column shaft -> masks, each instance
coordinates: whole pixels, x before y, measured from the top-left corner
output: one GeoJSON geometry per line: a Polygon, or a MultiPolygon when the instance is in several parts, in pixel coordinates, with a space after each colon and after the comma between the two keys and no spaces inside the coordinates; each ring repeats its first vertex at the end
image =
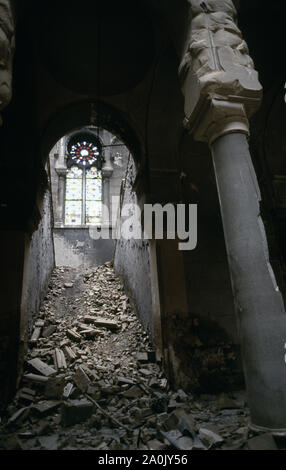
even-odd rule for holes
{"type": "Polygon", "coordinates": [[[110,219],[109,215],[110,209],[110,177],[106,176],[105,176],[103,180],[103,204],[102,221],[102,225],[108,227],[110,223],[110,219]]]}
{"type": "Polygon", "coordinates": [[[223,222],[224,232],[237,316],[242,358],[250,408],[252,425],[273,430],[286,429],[286,373],[285,354],[286,332],[286,316],[282,297],[275,280],[268,256],[268,250],[264,227],[260,214],[260,195],[250,155],[246,136],[239,133],[220,136],[211,147],[223,222]]]}
{"type": "Polygon", "coordinates": [[[57,222],[62,225],[63,223],[64,225],[64,217],[65,197],[65,176],[61,174],[60,176],[59,174],[58,189],[58,213],[57,222]]]}

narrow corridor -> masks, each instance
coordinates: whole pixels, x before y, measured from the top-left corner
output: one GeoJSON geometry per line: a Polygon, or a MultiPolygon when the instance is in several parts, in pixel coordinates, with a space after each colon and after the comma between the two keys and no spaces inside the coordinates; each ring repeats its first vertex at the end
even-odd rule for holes
{"type": "Polygon", "coordinates": [[[33,326],[22,379],[14,401],[2,418],[0,433],[0,448],[10,450],[20,449],[73,450],[121,450],[148,449],[152,450],[237,449],[256,448],[266,443],[274,448],[278,445],[270,434],[254,435],[247,426],[249,416],[245,393],[241,391],[228,395],[195,397],[180,390],[171,390],[156,359],[154,350],[140,324],[120,280],[115,274],[109,262],[97,268],[83,272],[69,268],[56,268],[53,273],[47,294],[43,301],[39,315],[33,326]]]}

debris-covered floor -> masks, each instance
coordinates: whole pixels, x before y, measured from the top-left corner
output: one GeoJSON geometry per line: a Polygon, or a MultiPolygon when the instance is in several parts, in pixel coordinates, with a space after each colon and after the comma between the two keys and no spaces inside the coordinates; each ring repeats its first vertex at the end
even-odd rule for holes
{"type": "Polygon", "coordinates": [[[54,450],[128,450],[143,449],[157,450],[180,449],[185,450],[206,449],[275,449],[279,443],[269,434],[253,434],[248,427],[249,414],[244,391],[228,394],[195,397],[180,390],[171,391],[156,359],[153,349],[134,312],[120,280],[115,274],[110,264],[106,264],[84,273],[67,267],[55,269],[38,317],[35,322],[29,345],[23,377],[15,399],[1,419],[0,438],[0,448],[10,450],[18,449],[29,450],[37,449],[54,450]]]}

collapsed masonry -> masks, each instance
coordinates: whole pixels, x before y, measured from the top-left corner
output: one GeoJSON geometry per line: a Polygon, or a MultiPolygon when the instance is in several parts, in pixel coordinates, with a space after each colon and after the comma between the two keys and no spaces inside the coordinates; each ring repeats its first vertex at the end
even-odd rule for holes
{"type": "Polygon", "coordinates": [[[203,395],[196,397],[181,390],[171,391],[156,358],[152,346],[138,321],[120,280],[114,273],[110,263],[81,275],[76,270],[61,268],[55,270],[38,318],[34,323],[29,343],[22,380],[14,401],[3,416],[0,431],[0,448],[10,450],[63,449],[85,450],[92,449],[102,450],[141,449],[159,450],[176,449],[184,450],[231,449],[276,449],[278,444],[270,434],[255,435],[248,428],[249,414],[244,392],[215,396],[203,395]]]}

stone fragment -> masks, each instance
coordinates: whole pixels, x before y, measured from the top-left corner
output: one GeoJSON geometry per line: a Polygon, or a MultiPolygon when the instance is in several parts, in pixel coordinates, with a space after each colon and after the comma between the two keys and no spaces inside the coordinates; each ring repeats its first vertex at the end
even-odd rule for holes
{"type": "Polygon", "coordinates": [[[24,392],[25,391],[21,391],[18,396],[19,401],[23,403],[23,404],[30,405],[34,400],[34,396],[24,392]]]}
{"type": "Polygon", "coordinates": [[[183,433],[184,434],[187,430],[192,436],[198,430],[197,425],[194,419],[190,414],[185,412],[185,410],[181,409],[176,409],[174,413],[177,417],[179,421],[178,422],[178,427],[183,433]]]}
{"type": "Polygon", "coordinates": [[[140,370],[139,368],[139,373],[144,376],[148,377],[152,375],[153,375],[153,371],[145,368],[141,368],[140,370]]]}
{"type": "Polygon", "coordinates": [[[72,383],[68,382],[70,383],[67,383],[65,387],[64,386],[63,394],[63,398],[69,398],[74,387],[72,383]]]}
{"type": "Polygon", "coordinates": [[[82,336],[74,330],[72,329],[67,329],[66,333],[69,339],[74,340],[72,341],[80,342],[82,340],[82,336]]]}
{"type": "Polygon", "coordinates": [[[45,322],[44,320],[40,319],[38,319],[35,323],[35,327],[43,328],[42,327],[44,326],[45,322]]]}
{"type": "Polygon", "coordinates": [[[210,430],[206,428],[200,428],[199,431],[199,436],[203,443],[209,448],[215,445],[222,443],[224,440],[221,436],[210,430]]]}
{"type": "Polygon", "coordinates": [[[31,345],[36,344],[41,334],[41,327],[35,327],[29,342],[30,344],[31,345]]]}
{"type": "Polygon", "coordinates": [[[160,379],[159,383],[159,387],[164,390],[165,389],[167,388],[167,379],[163,378],[164,379],[160,379]]]}
{"type": "Polygon", "coordinates": [[[156,439],[153,439],[148,441],[148,446],[150,450],[158,450],[158,451],[166,449],[166,444],[156,439]]]}
{"type": "Polygon", "coordinates": [[[74,284],[72,283],[68,283],[68,282],[64,284],[64,287],[67,288],[73,288],[74,284]]]}
{"type": "Polygon", "coordinates": [[[44,401],[36,405],[33,405],[31,409],[32,409],[33,414],[38,417],[43,417],[47,416],[55,411],[59,406],[61,402],[59,401],[44,401]]]}
{"type": "Polygon", "coordinates": [[[70,346],[65,346],[65,350],[69,359],[72,360],[76,359],[76,355],[72,349],[73,348],[68,347],[70,346]]]}
{"type": "Polygon", "coordinates": [[[192,435],[195,432],[196,426],[195,422],[190,415],[187,414],[184,410],[180,409],[177,409],[172,412],[168,414],[167,413],[167,418],[164,423],[164,429],[168,431],[169,430],[177,428],[183,433],[187,432],[192,435]]]}
{"type": "Polygon", "coordinates": [[[146,352],[138,352],[137,355],[137,361],[140,363],[148,363],[149,359],[148,357],[148,353],[146,352]]]}
{"type": "Polygon", "coordinates": [[[61,424],[64,426],[69,426],[83,422],[90,418],[93,412],[93,404],[85,398],[81,400],[71,400],[64,403],[61,408],[61,424]]]}
{"type": "Polygon", "coordinates": [[[59,445],[59,435],[57,434],[53,434],[55,435],[45,436],[39,437],[38,440],[42,448],[48,450],[57,450],[59,445]]]}
{"type": "Polygon", "coordinates": [[[183,436],[177,439],[177,441],[178,445],[181,450],[192,450],[193,448],[194,443],[192,438],[188,436],[183,436]]]}
{"type": "Polygon", "coordinates": [[[43,375],[47,377],[56,373],[56,370],[46,364],[38,358],[36,358],[28,361],[28,364],[38,372],[43,375]]]}
{"type": "Polygon", "coordinates": [[[81,334],[85,336],[86,338],[91,339],[101,335],[101,331],[96,329],[86,329],[81,331],[81,334]]]}
{"type": "Polygon", "coordinates": [[[55,348],[55,355],[57,367],[59,369],[66,369],[67,367],[67,366],[64,354],[62,350],[58,348],[55,348]]]}
{"type": "Polygon", "coordinates": [[[84,322],[87,323],[91,323],[95,325],[95,326],[104,327],[109,329],[113,331],[116,330],[117,330],[121,327],[120,326],[117,322],[98,317],[86,316],[84,318],[84,322]]]}
{"type": "Polygon", "coordinates": [[[28,407],[23,407],[18,410],[12,415],[8,421],[8,425],[14,425],[14,424],[18,425],[23,423],[28,417],[30,412],[30,408],[28,407]]]}
{"type": "Polygon", "coordinates": [[[79,366],[76,371],[76,372],[73,377],[73,379],[78,388],[83,392],[86,392],[91,381],[90,380],[85,372],[81,366],[79,366]]]}
{"type": "Polygon", "coordinates": [[[55,325],[50,325],[45,328],[44,329],[42,333],[42,337],[44,338],[48,338],[50,336],[54,333],[56,332],[57,328],[57,326],[55,325]]]}
{"type": "Polygon", "coordinates": [[[21,432],[16,435],[19,437],[19,438],[24,440],[25,439],[30,439],[34,437],[35,436],[34,432],[30,431],[23,431],[25,432],[21,432]]]}
{"type": "Polygon", "coordinates": [[[23,387],[21,390],[21,392],[25,393],[33,397],[37,396],[36,395],[36,391],[32,389],[27,387],[23,387]]]}
{"type": "Polygon", "coordinates": [[[88,369],[90,368],[88,367],[84,365],[85,366],[82,366],[84,370],[87,374],[88,376],[94,380],[99,380],[99,377],[95,370],[88,369]]]}
{"type": "Polygon", "coordinates": [[[133,386],[127,390],[121,393],[121,395],[127,398],[137,398],[142,396],[143,392],[141,388],[136,385],[133,386]]]}
{"type": "Polygon", "coordinates": [[[159,388],[160,386],[160,382],[154,377],[152,377],[148,383],[149,386],[153,388],[159,388]]]}
{"type": "Polygon", "coordinates": [[[252,438],[247,441],[248,448],[251,450],[278,450],[275,442],[273,437],[270,433],[266,433],[252,438]]]}
{"type": "Polygon", "coordinates": [[[62,395],[64,387],[64,378],[62,377],[50,377],[45,386],[45,389],[44,394],[46,398],[51,399],[60,399],[62,395]]]}
{"type": "Polygon", "coordinates": [[[120,384],[130,384],[135,385],[136,383],[133,379],[125,377],[119,376],[117,378],[117,382],[120,384]]]}
{"type": "Polygon", "coordinates": [[[42,376],[36,374],[30,373],[26,374],[24,374],[23,378],[28,381],[38,383],[42,383],[42,384],[48,381],[48,377],[42,376]]]}
{"type": "Polygon", "coordinates": [[[153,410],[151,408],[145,407],[147,408],[141,408],[136,410],[135,414],[135,418],[139,420],[145,419],[153,414],[153,410]]]}

